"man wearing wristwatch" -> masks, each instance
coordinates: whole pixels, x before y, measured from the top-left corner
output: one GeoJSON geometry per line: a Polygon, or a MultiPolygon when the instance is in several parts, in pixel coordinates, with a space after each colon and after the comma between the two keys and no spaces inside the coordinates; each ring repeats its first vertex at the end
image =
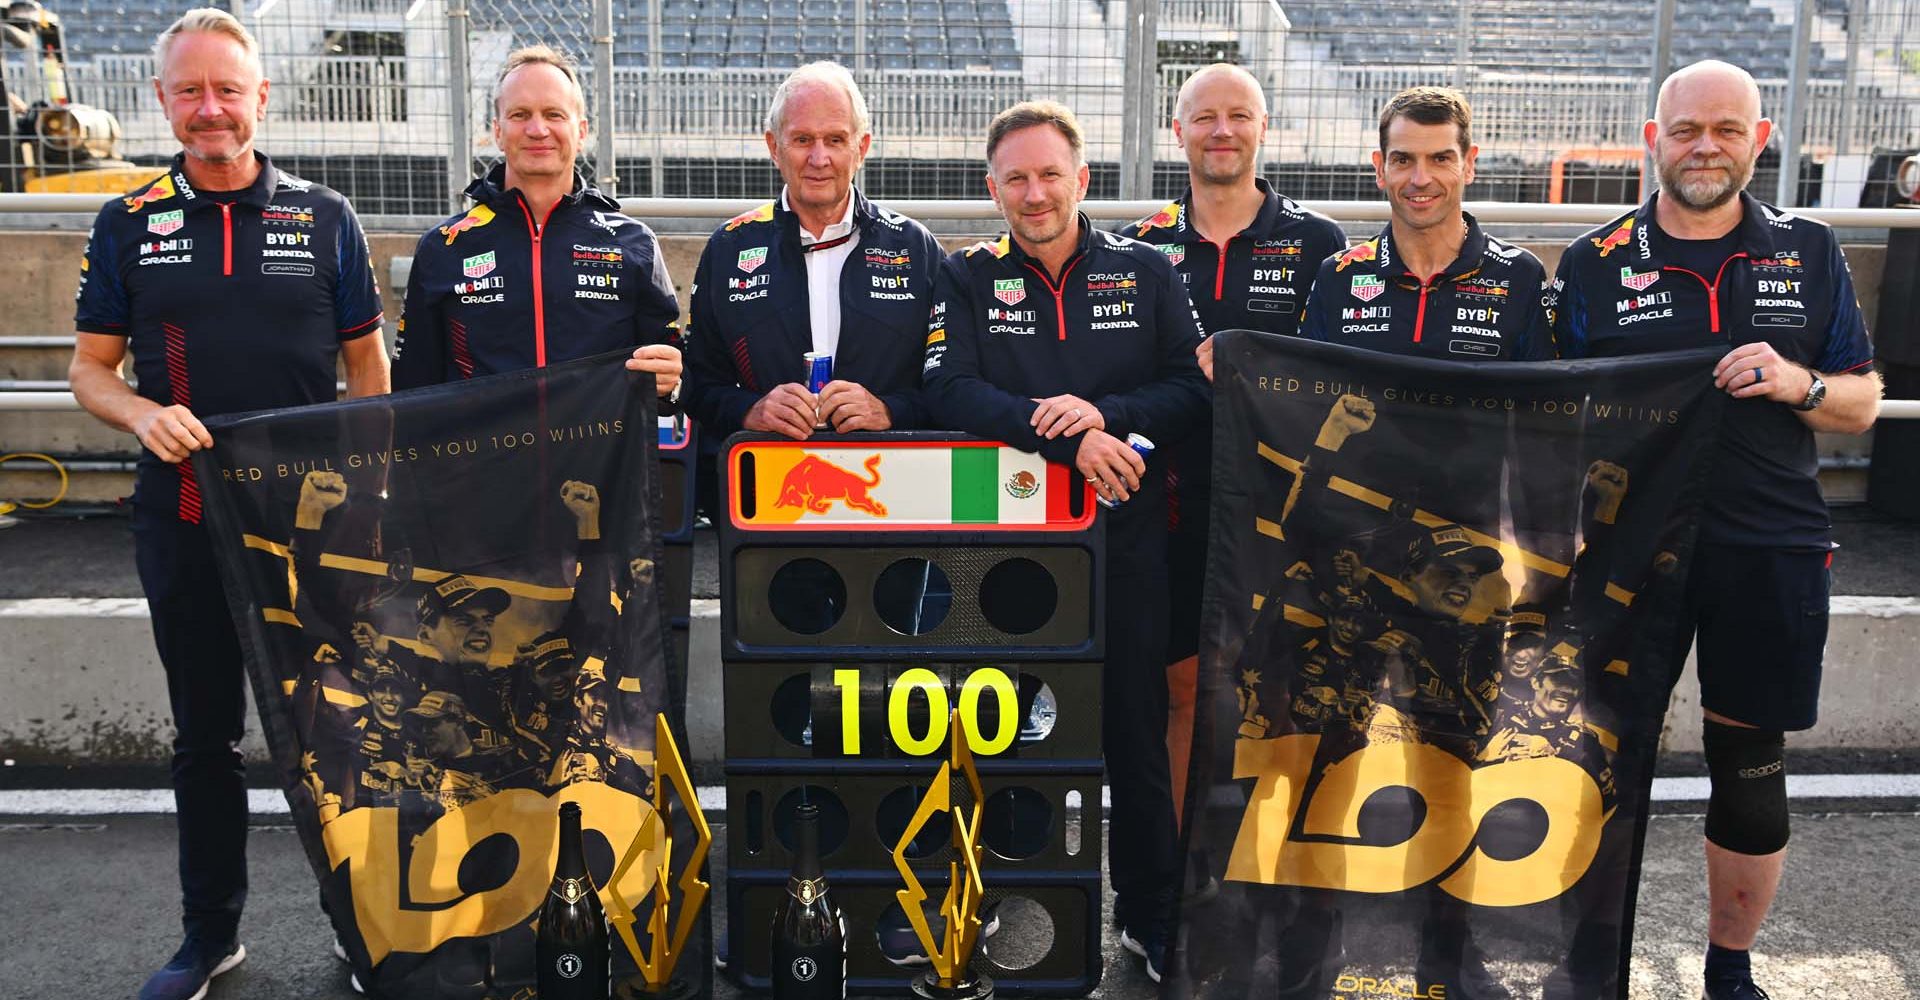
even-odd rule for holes
{"type": "Polygon", "coordinates": [[[1705,828],[1711,910],[1704,996],[1711,1000],[1764,998],[1749,976],[1747,954],[1778,886],[1788,835],[1783,733],[1814,725],[1825,636],[1831,561],[1828,512],[1818,487],[1814,432],[1861,433],[1876,419],[1882,386],[1845,261],[1828,227],[1760,202],[1743,192],[1771,130],[1751,75],[1726,63],[1705,60],[1667,77],[1643,134],[1659,171],[1660,190],[1634,211],[1574,241],[1562,258],[1554,284],[1555,341],[1559,357],[1611,356],[1710,346],[1727,350],[1712,371],[1715,385],[1730,395],[1686,593],[1680,644],[1698,637],[1704,749],[1713,785],[1705,828]]]}

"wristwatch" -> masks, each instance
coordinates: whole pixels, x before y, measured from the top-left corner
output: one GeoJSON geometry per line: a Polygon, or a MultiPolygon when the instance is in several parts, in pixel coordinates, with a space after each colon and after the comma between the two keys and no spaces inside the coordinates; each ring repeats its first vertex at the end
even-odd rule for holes
{"type": "Polygon", "coordinates": [[[1823,403],[1826,392],[1826,385],[1819,374],[1809,371],[1812,380],[1804,400],[1794,408],[1803,412],[1815,410],[1823,403]]]}

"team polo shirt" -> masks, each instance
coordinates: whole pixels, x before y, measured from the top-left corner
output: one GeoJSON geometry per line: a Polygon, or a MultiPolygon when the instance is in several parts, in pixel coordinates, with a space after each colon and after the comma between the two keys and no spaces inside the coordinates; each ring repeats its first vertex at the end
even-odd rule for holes
{"type": "MultiPolygon", "coordinates": [[[[1655,214],[1657,193],[1637,209],[1574,241],[1562,257],[1555,279],[1555,344],[1560,357],[1605,357],[1713,346],[1727,350],[1763,340],[1788,360],[1827,374],[1865,371],[1874,356],[1845,259],[1829,227],[1741,195],[1742,219],[1722,249],[1709,241],[1677,241],[1659,229],[1655,214]]],[[[1788,404],[1752,398],[1730,400],[1722,422],[1719,448],[1700,537],[1727,544],[1816,547],[1827,544],[1831,520],[1817,483],[1818,465],[1814,434],[1788,404]]]]}
{"type": "MultiPolygon", "coordinates": [[[[163,405],[184,405],[199,417],[333,401],[336,397],[336,362],[340,343],[378,332],[383,315],[365,237],[347,201],[334,191],[277,170],[266,156],[256,153],[261,173],[248,189],[232,192],[198,191],[189,183],[178,155],[167,173],[100,209],[82,260],[75,323],[78,332],[126,337],[140,395],[163,405]]],[[[156,476],[167,464],[143,448],[137,497],[141,506],[171,506],[187,521],[200,519],[199,491],[188,462],[156,476]]]]}
{"type": "Polygon", "coordinates": [[[1263,180],[1255,179],[1265,201],[1252,223],[1220,246],[1204,238],[1192,224],[1192,190],[1154,215],[1125,226],[1121,233],[1155,245],[1180,274],[1205,335],[1228,329],[1247,329],[1293,336],[1320,262],[1347,247],[1345,232],[1332,219],[1304,208],[1276,192],[1263,180]]]}
{"type": "Polygon", "coordinates": [[[620,212],[618,203],[576,176],[573,189],[538,220],[518,189],[506,187],[504,165],[498,165],[466,189],[474,207],[422,235],[416,248],[393,358],[392,381],[398,390],[544,366],[643,345],[677,343],[679,308],[655,233],[643,223],[620,212]]]}
{"type": "Polygon", "coordinates": [[[1545,270],[1538,258],[1525,249],[1488,236],[1470,214],[1462,213],[1466,232],[1460,254],[1437,275],[1413,275],[1394,245],[1390,223],[1377,237],[1324,259],[1319,268],[1302,321],[1302,337],[1399,354],[1468,361],[1550,359],[1552,350],[1545,270]]]}

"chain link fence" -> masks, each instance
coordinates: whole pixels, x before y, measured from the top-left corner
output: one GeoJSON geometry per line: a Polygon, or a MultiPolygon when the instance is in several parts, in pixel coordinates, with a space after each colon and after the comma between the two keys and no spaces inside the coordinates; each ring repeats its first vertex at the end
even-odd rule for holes
{"type": "MultiPolygon", "coordinates": [[[[852,68],[872,104],[875,141],[862,183],[879,198],[982,198],[984,129],[994,112],[1020,99],[1045,96],[1074,106],[1087,130],[1096,197],[1169,197],[1185,184],[1185,164],[1168,125],[1180,83],[1214,60],[1242,63],[1266,86],[1272,116],[1263,169],[1281,190],[1306,199],[1377,198],[1370,163],[1377,109],[1398,90],[1417,84],[1457,85],[1472,99],[1481,158],[1469,199],[1534,202],[1629,202],[1641,192],[1640,127],[1651,107],[1655,69],[1717,56],[1747,67],[1757,77],[1778,138],[1763,157],[1754,188],[1770,199],[1835,208],[1892,204],[1891,167],[1920,144],[1920,0],[1593,0],[1575,5],[1527,0],[1280,0],[235,0],[241,17],[260,37],[274,90],[259,145],[291,170],[345,192],[366,216],[417,219],[451,211],[468,179],[493,161],[489,99],[498,67],[512,48],[541,41],[569,53],[581,66],[596,134],[583,151],[583,170],[626,196],[765,197],[779,184],[760,134],[770,92],[792,67],[833,57],[852,68]],[[1780,185],[1783,158],[1800,183],[1780,185]]],[[[176,147],[152,93],[153,36],[197,0],[44,0],[66,23],[70,96],[119,120],[119,155],[140,164],[164,161],[176,147]]],[[[45,66],[10,46],[4,62],[8,95],[31,99],[45,66]]]]}

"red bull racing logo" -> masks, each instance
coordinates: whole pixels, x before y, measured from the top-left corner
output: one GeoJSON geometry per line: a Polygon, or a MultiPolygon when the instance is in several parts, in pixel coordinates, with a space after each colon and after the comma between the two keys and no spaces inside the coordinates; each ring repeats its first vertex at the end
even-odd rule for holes
{"type": "Polygon", "coordinates": [[[495,218],[494,212],[486,205],[477,205],[463,217],[452,224],[440,227],[439,231],[445,238],[445,245],[451,245],[461,233],[487,225],[495,218]]]}
{"type": "Polygon", "coordinates": [[[1632,236],[1634,225],[1634,221],[1631,217],[1622,221],[1619,226],[1603,238],[1590,238],[1590,242],[1599,250],[1599,256],[1604,258],[1614,249],[1627,246],[1632,236]]]}
{"type": "Polygon", "coordinates": [[[148,205],[170,199],[176,196],[176,190],[171,173],[159,178],[145,190],[122,199],[129,213],[140,211],[148,205]]]}
{"type": "Polygon", "coordinates": [[[1353,264],[1373,261],[1377,259],[1378,240],[1376,239],[1352,247],[1342,252],[1336,260],[1335,266],[1336,272],[1345,270],[1348,266],[1353,264]]]}
{"type": "Polygon", "coordinates": [[[839,501],[848,508],[879,517],[886,517],[887,507],[870,496],[870,491],[881,483],[881,474],[877,471],[882,457],[878,454],[871,455],[864,463],[869,479],[810,453],[785,474],[774,507],[798,507],[815,514],[829,513],[833,502],[839,501]]]}

